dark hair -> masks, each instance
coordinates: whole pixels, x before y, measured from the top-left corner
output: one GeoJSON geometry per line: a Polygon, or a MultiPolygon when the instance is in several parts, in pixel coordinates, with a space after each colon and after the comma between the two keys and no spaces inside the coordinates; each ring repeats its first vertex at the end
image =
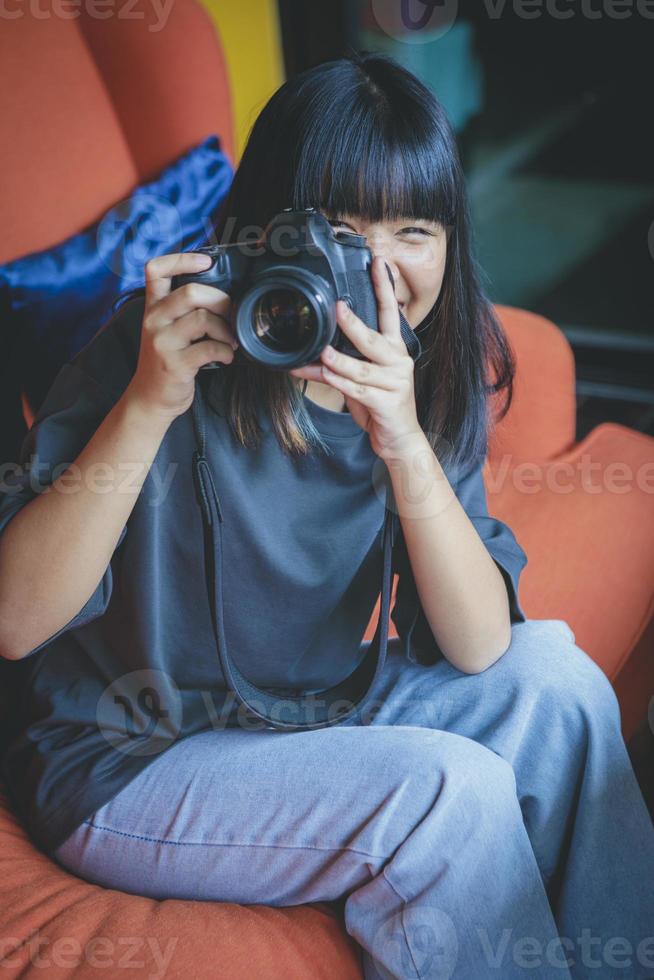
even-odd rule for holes
{"type": "MultiPolygon", "coordinates": [[[[418,419],[442,465],[453,463],[467,467],[486,456],[491,426],[506,414],[511,403],[515,365],[506,338],[480,283],[480,275],[473,256],[467,196],[455,138],[442,106],[428,88],[387,54],[363,53],[325,62],[290,79],[275,92],[256,119],[215,227],[216,241],[234,241],[249,226],[262,227],[283,208],[315,206],[329,213],[348,213],[375,222],[407,216],[439,221],[448,231],[447,259],[441,291],[433,309],[417,328],[423,349],[414,373],[418,419]],[[491,420],[487,396],[507,388],[507,398],[499,418],[491,420]]],[[[261,434],[256,416],[256,400],[262,396],[283,451],[306,453],[310,443],[324,445],[304,406],[293,375],[270,370],[239,355],[219,379],[226,392],[230,427],[243,446],[255,449],[261,434]]]]}

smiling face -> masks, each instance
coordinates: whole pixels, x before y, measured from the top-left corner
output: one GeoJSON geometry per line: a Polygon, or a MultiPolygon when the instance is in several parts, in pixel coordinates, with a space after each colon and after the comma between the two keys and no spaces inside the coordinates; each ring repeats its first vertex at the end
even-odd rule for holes
{"type": "Polygon", "coordinates": [[[363,235],[367,237],[367,244],[374,256],[381,255],[390,267],[395,283],[395,291],[400,310],[413,330],[424,320],[436,302],[443,284],[447,251],[447,237],[445,227],[438,222],[419,218],[407,218],[372,221],[352,215],[323,212],[335,230],[363,235]]]}

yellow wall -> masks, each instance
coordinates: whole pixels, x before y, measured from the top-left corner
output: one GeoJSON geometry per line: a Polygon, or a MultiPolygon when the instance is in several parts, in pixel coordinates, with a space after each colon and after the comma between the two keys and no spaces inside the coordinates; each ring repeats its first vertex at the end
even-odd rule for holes
{"type": "Polygon", "coordinates": [[[233,102],[236,145],[236,165],[240,158],[250,129],[258,113],[271,95],[284,82],[284,70],[280,30],[276,0],[202,0],[218,30],[227,62],[233,102]]]}

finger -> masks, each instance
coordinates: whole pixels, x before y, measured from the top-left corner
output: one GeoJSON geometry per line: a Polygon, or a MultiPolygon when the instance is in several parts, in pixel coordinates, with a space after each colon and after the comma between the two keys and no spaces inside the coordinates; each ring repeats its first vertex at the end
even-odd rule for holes
{"type": "Polygon", "coordinates": [[[377,331],[371,329],[354,313],[344,301],[339,300],[337,304],[337,321],[342,331],[360,353],[371,361],[384,365],[391,365],[397,358],[397,352],[389,346],[387,338],[377,331]]]}
{"type": "Polygon", "coordinates": [[[227,343],[214,340],[204,340],[191,344],[183,353],[179,355],[182,362],[189,372],[194,374],[202,366],[213,361],[229,364],[233,361],[235,353],[227,343]]]}
{"type": "Polygon", "coordinates": [[[362,361],[336,351],[328,345],[320,354],[324,372],[325,368],[331,373],[356,383],[384,390],[395,390],[398,386],[398,380],[396,375],[390,375],[388,366],[383,366],[366,361],[362,361]]]}
{"type": "Polygon", "coordinates": [[[340,391],[345,395],[350,396],[362,404],[372,407],[379,404],[379,389],[367,385],[361,384],[331,372],[327,367],[323,366],[323,381],[329,384],[340,391]]]}
{"type": "Polygon", "coordinates": [[[388,267],[381,256],[376,256],[373,262],[373,280],[377,300],[379,328],[381,334],[388,337],[401,337],[399,308],[389,273],[388,267]]]}
{"type": "Polygon", "coordinates": [[[203,308],[194,310],[162,329],[160,333],[162,343],[166,349],[173,350],[182,349],[195,340],[203,338],[207,335],[211,338],[229,343],[233,349],[237,349],[239,345],[229,322],[222,317],[212,313],[203,308]]]}
{"type": "Polygon", "coordinates": [[[221,316],[229,320],[232,302],[228,294],[214,286],[197,282],[190,282],[173,290],[152,312],[150,319],[158,329],[166,326],[194,310],[202,308],[221,316]]]}
{"type": "Polygon", "coordinates": [[[312,362],[301,367],[290,369],[288,373],[297,378],[306,379],[310,381],[323,381],[322,370],[322,364],[319,362],[312,362]]]}
{"type": "Polygon", "coordinates": [[[206,270],[211,266],[211,257],[200,253],[186,252],[168,254],[156,257],[148,261],[145,266],[145,310],[149,309],[157,302],[170,293],[172,277],[181,274],[189,274],[206,270]]]}

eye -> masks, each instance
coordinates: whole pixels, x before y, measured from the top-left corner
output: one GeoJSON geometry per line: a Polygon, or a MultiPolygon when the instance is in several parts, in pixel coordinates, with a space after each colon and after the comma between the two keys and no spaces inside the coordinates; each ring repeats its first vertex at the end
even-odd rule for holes
{"type": "Polygon", "coordinates": [[[343,222],[337,221],[329,221],[332,227],[338,236],[353,236],[359,234],[352,227],[348,225],[343,222]]]}
{"type": "Polygon", "coordinates": [[[400,230],[400,234],[418,234],[424,236],[433,236],[432,232],[425,228],[416,226],[408,226],[400,230]]]}

